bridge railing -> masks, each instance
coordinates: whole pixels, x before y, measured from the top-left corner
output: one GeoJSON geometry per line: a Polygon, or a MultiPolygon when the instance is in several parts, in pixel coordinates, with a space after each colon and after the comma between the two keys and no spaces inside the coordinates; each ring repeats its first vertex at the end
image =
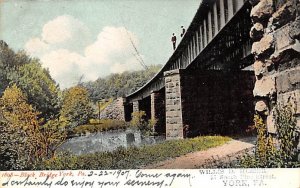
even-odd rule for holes
{"type": "Polygon", "coordinates": [[[139,100],[150,95],[152,91],[156,91],[161,89],[164,87],[163,72],[180,68],[184,69],[189,66],[218,34],[223,30],[226,25],[243,6],[247,0],[203,0],[200,5],[191,23],[181,41],[170,58],[157,74],[143,86],[134,92],[126,96],[127,101],[139,100]]]}

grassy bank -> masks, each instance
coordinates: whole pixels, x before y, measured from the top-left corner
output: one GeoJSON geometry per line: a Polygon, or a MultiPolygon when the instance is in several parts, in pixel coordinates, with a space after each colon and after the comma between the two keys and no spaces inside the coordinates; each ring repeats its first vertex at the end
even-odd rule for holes
{"type": "Polygon", "coordinates": [[[101,120],[95,119],[91,119],[89,122],[89,124],[81,125],[74,128],[69,134],[72,135],[83,135],[87,133],[92,133],[105,131],[122,129],[126,129],[128,126],[125,121],[108,119],[99,119],[101,120]]]}
{"type": "Polygon", "coordinates": [[[133,169],[138,168],[144,165],[147,165],[186,154],[192,152],[204,150],[221,145],[225,144],[226,142],[230,141],[230,137],[214,136],[203,136],[197,138],[181,140],[176,140],[166,141],[162,143],[156,145],[152,145],[144,146],[139,148],[135,147],[126,148],[120,148],[115,151],[111,152],[105,152],[90,154],[86,154],[78,156],[62,154],[57,156],[50,160],[45,161],[41,164],[36,169],[49,170],[74,169],[72,170],[81,169],[133,169]]]}

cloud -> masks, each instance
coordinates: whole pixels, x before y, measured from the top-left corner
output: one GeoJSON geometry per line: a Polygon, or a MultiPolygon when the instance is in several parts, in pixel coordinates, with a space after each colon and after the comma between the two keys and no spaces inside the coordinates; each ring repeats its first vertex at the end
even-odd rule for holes
{"type": "Polygon", "coordinates": [[[118,27],[108,26],[103,28],[97,36],[96,40],[92,42],[90,33],[88,27],[78,20],[68,15],[60,16],[46,23],[43,28],[41,36],[29,39],[25,46],[26,51],[30,54],[40,58],[43,66],[49,69],[51,75],[60,85],[62,89],[76,84],[81,75],[84,75],[84,81],[96,80],[97,78],[105,76],[111,73],[119,73],[131,70],[137,70],[142,68],[137,60],[133,55],[134,51],[131,41],[138,47],[139,43],[138,39],[132,32],[128,31],[123,27],[118,27]]]}
{"type": "Polygon", "coordinates": [[[76,53],[68,51],[69,50],[64,49],[60,49],[56,51],[52,51],[44,55],[41,59],[42,62],[44,67],[48,68],[52,77],[60,84],[61,88],[65,88],[69,86],[74,85],[78,79],[83,73],[80,68],[85,65],[85,58],[80,55],[76,53]]]}
{"type": "Polygon", "coordinates": [[[79,20],[72,17],[68,15],[63,15],[58,17],[46,23],[43,27],[41,35],[42,36],[29,39],[25,45],[25,49],[32,55],[38,55],[45,50],[54,50],[62,48],[63,49],[68,49],[79,53],[83,52],[85,47],[92,42],[92,38],[89,30],[87,26],[79,20]]]}
{"type": "Polygon", "coordinates": [[[79,20],[74,18],[71,16],[67,15],[63,15],[58,17],[53,20],[50,21],[43,26],[42,35],[41,33],[42,40],[49,44],[55,45],[59,47],[67,47],[72,48],[76,47],[76,48],[72,50],[77,50],[78,47],[82,49],[84,47],[89,43],[91,42],[91,35],[89,30],[87,26],[79,20]]]}
{"type": "Polygon", "coordinates": [[[99,33],[96,41],[85,49],[85,54],[89,59],[90,60],[97,63],[104,64],[111,63],[112,60],[115,59],[115,61],[120,61],[124,56],[131,57],[132,57],[133,49],[130,39],[137,45],[138,45],[138,40],[132,32],[128,31],[123,27],[104,27],[102,31],[99,33]]]}
{"type": "Polygon", "coordinates": [[[49,47],[49,45],[44,42],[39,38],[31,38],[33,39],[29,39],[29,41],[25,44],[25,48],[28,53],[34,56],[39,56],[47,51],[49,47]]]}
{"type": "MultiPolygon", "coordinates": [[[[137,46],[140,44],[137,38],[132,32],[128,31],[123,27],[114,27],[108,26],[103,28],[103,30],[99,33],[95,42],[85,48],[85,56],[90,65],[92,65],[91,69],[94,68],[100,71],[96,77],[107,75],[110,73],[121,73],[125,71],[136,70],[142,69],[139,63],[133,54],[134,50],[131,41],[137,46]]],[[[95,73],[95,71],[91,71],[91,74],[95,73]]]]}
{"type": "Polygon", "coordinates": [[[111,73],[121,73],[127,71],[137,70],[141,69],[141,65],[139,63],[136,59],[132,57],[133,58],[128,58],[126,62],[118,63],[113,64],[110,69],[111,73]]]}

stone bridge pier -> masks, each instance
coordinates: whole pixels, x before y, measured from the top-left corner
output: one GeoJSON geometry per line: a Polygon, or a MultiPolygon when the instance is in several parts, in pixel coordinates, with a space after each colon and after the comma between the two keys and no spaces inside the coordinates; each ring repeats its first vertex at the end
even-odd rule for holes
{"type": "Polygon", "coordinates": [[[166,130],[165,129],[165,90],[163,87],[161,90],[157,91],[152,91],[150,96],[144,98],[139,100],[134,101],[131,103],[126,103],[124,104],[125,112],[125,119],[128,123],[132,118],[132,112],[143,111],[147,114],[145,120],[147,121],[151,120],[155,120],[155,124],[152,130],[160,135],[165,135],[166,130]]]}
{"type": "Polygon", "coordinates": [[[149,97],[146,97],[142,99],[135,101],[132,103],[133,111],[134,112],[140,111],[144,111],[146,114],[145,120],[147,120],[147,122],[150,118],[151,120],[151,96],[147,96],[149,97]]]}
{"type": "Polygon", "coordinates": [[[133,103],[127,103],[125,102],[123,103],[124,107],[124,118],[126,122],[132,121],[130,120],[132,119],[131,115],[133,111],[133,103]]]}
{"type": "Polygon", "coordinates": [[[239,71],[227,72],[216,70],[207,70],[203,71],[199,70],[190,70],[178,69],[176,70],[168,71],[164,73],[165,79],[166,101],[166,135],[167,139],[173,139],[182,138],[186,135],[188,137],[192,137],[203,134],[219,134],[223,135],[243,132],[250,125],[252,125],[254,110],[254,98],[252,93],[254,86],[255,79],[253,71],[239,71]],[[189,125],[189,132],[185,135],[183,128],[185,125],[189,125]]]}
{"type": "Polygon", "coordinates": [[[163,87],[161,90],[157,91],[152,91],[151,96],[151,119],[156,121],[155,125],[154,126],[154,132],[158,133],[160,135],[165,135],[166,131],[166,123],[165,118],[166,112],[165,107],[166,109],[165,102],[165,90],[163,87]]]}

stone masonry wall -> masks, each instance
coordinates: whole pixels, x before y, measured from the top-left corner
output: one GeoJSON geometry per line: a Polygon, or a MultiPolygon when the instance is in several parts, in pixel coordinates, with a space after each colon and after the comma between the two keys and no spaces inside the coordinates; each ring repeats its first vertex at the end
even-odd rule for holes
{"type": "Polygon", "coordinates": [[[154,131],[160,134],[161,135],[165,134],[166,129],[165,124],[166,124],[165,117],[165,92],[162,88],[162,91],[156,91],[151,93],[151,119],[156,119],[157,121],[155,126],[154,127],[154,131]]]}
{"type": "Polygon", "coordinates": [[[164,72],[165,82],[165,93],[166,115],[166,139],[172,139],[183,138],[183,124],[182,115],[181,94],[180,75],[183,70],[181,69],[176,69],[178,70],[173,70],[164,72]]]}
{"type": "Polygon", "coordinates": [[[140,110],[139,107],[139,101],[133,101],[132,105],[133,103],[133,112],[136,112],[140,110]]]}
{"type": "Polygon", "coordinates": [[[105,118],[110,119],[123,120],[125,121],[125,119],[124,104],[123,106],[124,101],[123,98],[118,98],[115,100],[104,109],[100,114],[100,118],[104,119],[105,118]]]}
{"type": "MultiPolygon", "coordinates": [[[[294,117],[296,117],[298,130],[300,130],[300,47],[299,43],[300,37],[300,0],[249,0],[253,7],[251,13],[251,18],[253,22],[253,27],[251,28],[250,35],[254,42],[252,48],[252,52],[255,56],[254,68],[256,77],[255,87],[253,91],[256,101],[255,110],[264,117],[264,120],[267,125],[268,132],[276,136],[276,130],[274,124],[274,108],[276,104],[286,105],[291,104],[295,109],[294,117]]],[[[298,145],[298,150],[300,150],[300,145],[298,145]]]]}

